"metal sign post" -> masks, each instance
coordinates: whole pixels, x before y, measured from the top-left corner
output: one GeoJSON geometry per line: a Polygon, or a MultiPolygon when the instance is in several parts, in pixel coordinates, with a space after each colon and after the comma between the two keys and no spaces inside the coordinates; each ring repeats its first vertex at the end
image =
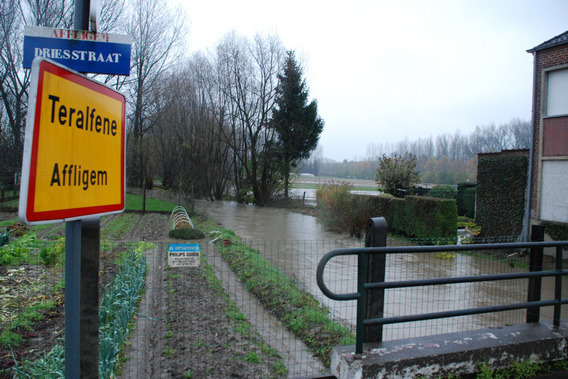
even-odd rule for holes
{"type": "MultiPolygon", "coordinates": [[[[81,378],[81,319],[80,312],[81,288],[81,220],[74,220],[66,223],[65,243],[66,241],[65,284],[65,378],[81,378]]],[[[82,18],[84,19],[83,13],[88,13],[89,4],[89,0],[77,0],[75,3],[75,28],[80,30],[83,25],[82,18]]],[[[98,352],[99,346],[97,337],[96,350],[97,348],[97,365],[98,363],[98,352]]]]}
{"type": "MultiPolygon", "coordinates": [[[[98,289],[100,241],[100,215],[124,212],[125,199],[125,99],[122,94],[69,68],[69,65],[82,72],[128,75],[130,67],[130,37],[89,31],[90,0],[75,0],[75,30],[48,28],[29,28],[24,40],[24,67],[31,67],[31,76],[26,127],[19,208],[19,218],[30,225],[65,221],[65,378],[98,378],[99,345],[98,341],[99,319],[98,289]]],[[[96,8],[93,21],[98,21],[96,8]]]]}
{"type": "Polygon", "coordinates": [[[71,221],[66,223],[65,244],[65,378],[80,378],[80,338],[81,334],[80,311],[80,292],[81,272],[80,268],[81,264],[81,220],[71,221]]]}

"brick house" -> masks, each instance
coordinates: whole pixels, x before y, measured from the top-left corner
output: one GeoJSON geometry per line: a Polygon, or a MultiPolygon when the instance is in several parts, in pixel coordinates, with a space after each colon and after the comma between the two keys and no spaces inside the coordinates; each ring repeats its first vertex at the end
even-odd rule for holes
{"type": "Polygon", "coordinates": [[[533,54],[534,65],[532,122],[533,128],[533,140],[531,149],[530,192],[530,224],[537,224],[543,221],[552,221],[568,224],[568,31],[526,51],[533,54]]]}

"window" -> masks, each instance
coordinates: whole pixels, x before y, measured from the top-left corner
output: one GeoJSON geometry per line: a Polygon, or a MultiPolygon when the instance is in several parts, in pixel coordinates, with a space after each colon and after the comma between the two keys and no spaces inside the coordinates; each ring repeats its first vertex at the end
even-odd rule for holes
{"type": "Polygon", "coordinates": [[[566,191],[568,187],[568,160],[557,161],[542,161],[542,168],[541,203],[541,213],[540,218],[544,220],[564,223],[568,223],[568,197],[566,191]]]}
{"type": "Polygon", "coordinates": [[[562,70],[552,71],[548,73],[548,88],[546,110],[546,116],[568,115],[568,69],[564,69],[562,70]]]}

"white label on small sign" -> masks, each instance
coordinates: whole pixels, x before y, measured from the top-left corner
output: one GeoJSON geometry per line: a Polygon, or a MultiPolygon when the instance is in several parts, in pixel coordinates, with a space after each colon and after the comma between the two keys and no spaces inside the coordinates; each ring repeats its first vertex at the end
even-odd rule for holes
{"type": "Polygon", "coordinates": [[[168,248],[168,265],[171,267],[198,267],[200,264],[200,244],[170,244],[168,248]]]}

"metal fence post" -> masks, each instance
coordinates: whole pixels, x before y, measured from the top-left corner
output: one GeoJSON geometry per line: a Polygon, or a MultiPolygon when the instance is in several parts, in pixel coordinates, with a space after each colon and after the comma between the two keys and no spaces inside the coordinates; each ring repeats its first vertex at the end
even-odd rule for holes
{"type": "MultiPolygon", "coordinates": [[[[543,267],[543,247],[534,247],[530,249],[529,272],[542,271],[543,267]]],[[[542,300],[541,299],[541,295],[542,277],[529,278],[527,302],[542,300]]],[[[532,323],[539,322],[540,318],[540,306],[527,308],[526,321],[528,323],[532,323]]],[[[531,231],[531,241],[534,242],[544,241],[544,226],[540,225],[533,225],[531,231]]]]}
{"type": "MultiPolygon", "coordinates": [[[[387,247],[387,223],[384,217],[378,217],[369,219],[366,226],[366,232],[365,247],[387,247]]],[[[375,318],[379,318],[383,317],[384,311],[384,289],[374,289],[368,291],[365,297],[365,319],[375,318]]],[[[372,255],[367,255],[367,270],[366,283],[384,282],[385,278],[386,254],[374,254],[372,255]]],[[[364,342],[381,342],[383,335],[383,325],[379,324],[367,326],[364,331],[364,342]]]]}
{"type": "Polygon", "coordinates": [[[556,328],[560,326],[561,311],[562,291],[562,282],[563,278],[562,274],[563,268],[563,247],[558,246],[556,250],[556,256],[555,254],[556,262],[556,268],[557,274],[555,277],[555,299],[557,302],[554,306],[553,320],[553,324],[556,328]]]}

